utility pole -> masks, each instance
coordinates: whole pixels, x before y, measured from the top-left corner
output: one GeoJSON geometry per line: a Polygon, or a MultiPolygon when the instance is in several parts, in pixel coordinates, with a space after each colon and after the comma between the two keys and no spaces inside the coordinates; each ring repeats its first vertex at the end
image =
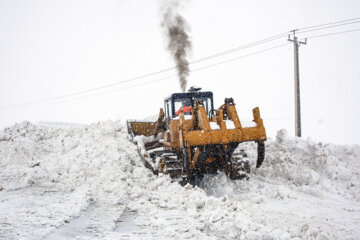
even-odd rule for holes
{"type": "Polygon", "coordinates": [[[295,36],[295,34],[297,30],[292,31],[293,35],[293,39],[290,38],[290,33],[287,40],[290,41],[294,43],[294,77],[295,97],[295,136],[300,137],[301,137],[301,117],[300,98],[300,88],[299,67],[299,60],[298,49],[301,44],[306,44],[307,42],[305,38],[305,42],[301,42],[297,40],[299,39],[295,36]]]}

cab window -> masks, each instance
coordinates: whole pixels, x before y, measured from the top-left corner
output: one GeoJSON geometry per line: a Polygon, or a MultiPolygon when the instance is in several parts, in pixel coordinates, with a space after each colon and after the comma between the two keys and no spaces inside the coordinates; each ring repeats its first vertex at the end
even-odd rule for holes
{"type": "Polygon", "coordinates": [[[177,117],[180,113],[181,109],[183,109],[185,115],[191,115],[192,113],[192,104],[191,99],[185,98],[183,99],[176,99],[174,102],[175,114],[177,117]]]}

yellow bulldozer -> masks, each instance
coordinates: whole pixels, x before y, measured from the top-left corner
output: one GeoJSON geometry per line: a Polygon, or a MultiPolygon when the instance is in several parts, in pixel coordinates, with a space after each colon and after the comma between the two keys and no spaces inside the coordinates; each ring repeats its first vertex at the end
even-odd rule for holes
{"type": "Polygon", "coordinates": [[[146,167],[150,168],[155,174],[161,173],[168,174],[173,178],[185,183],[190,181],[206,173],[215,174],[218,170],[223,171],[232,179],[240,179],[248,176],[250,169],[249,162],[245,152],[241,150],[234,153],[239,144],[243,142],[253,141],[257,142],[257,155],[256,168],[260,167],[264,159],[266,134],[258,107],[253,109],[253,124],[249,127],[243,127],[239,118],[232,98],[225,98],[225,103],[215,110],[213,100],[213,93],[209,91],[203,91],[199,88],[191,87],[187,93],[173,93],[164,100],[164,108],[160,109],[157,121],[153,122],[135,121],[127,121],[128,132],[132,140],[138,147],[138,152],[146,167]]]}

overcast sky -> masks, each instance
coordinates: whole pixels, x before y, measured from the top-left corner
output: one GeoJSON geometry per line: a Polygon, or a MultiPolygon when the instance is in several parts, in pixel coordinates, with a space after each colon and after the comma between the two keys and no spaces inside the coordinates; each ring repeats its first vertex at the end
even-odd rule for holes
{"type": "MultiPolygon", "coordinates": [[[[166,96],[173,92],[181,91],[177,80],[174,71],[170,71],[91,92],[55,101],[44,101],[28,105],[35,101],[56,97],[120,82],[150,73],[173,67],[174,63],[166,48],[166,40],[160,27],[161,17],[160,11],[161,1],[149,0],[94,1],[90,0],[53,1],[45,0],[0,0],[0,128],[25,120],[88,123],[100,120],[135,119],[157,114],[166,96]]],[[[295,29],[360,17],[360,2],[356,0],[278,0],[274,1],[262,0],[245,1],[231,0],[191,0],[183,2],[182,13],[190,25],[193,48],[189,60],[192,61],[295,29]]],[[[303,136],[322,141],[347,144],[360,144],[360,94],[360,30],[347,33],[308,39],[307,45],[300,45],[300,75],[303,136]]],[[[273,138],[277,130],[284,128],[294,135],[294,98],[293,47],[286,36],[267,43],[191,65],[188,87],[195,85],[214,92],[215,107],[221,106],[225,97],[234,97],[241,119],[251,120],[251,109],[259,105],[268,136],[273,138]],[[205,67],[234,58],[238,60],[198,70],[205,67]],[[287,45],[253,55],[247,55],[287,43],[287,45]]],[[[299,34],[299,38],[359,29],[360,23],[355,23],[299,34]]]]}

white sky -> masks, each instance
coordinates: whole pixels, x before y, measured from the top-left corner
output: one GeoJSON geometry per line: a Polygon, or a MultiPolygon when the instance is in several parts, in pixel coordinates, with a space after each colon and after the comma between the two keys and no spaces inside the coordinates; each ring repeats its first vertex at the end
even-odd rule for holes
{"type": "MultiPolygon", "coordinates": [[[[90,0],[52,1],[0,0],[0,128],[25,120],[91,123],[97,120],[139,118],[157,114],[166,96],[173,92],[180,92],[180,87],[176,78],[166,79],[145,85],[141,83],[173,75],[172,71],[87,94],[92,95],[111,90],[120,90],[88,98],[84,95],[54,103],[8,106],[13,104],[24,103],[85,90],[125,80],[171,67],[175,65],[165,48],[166,44],[160,25],[161,17],[159,13],[160,1],[150,0],[94,1],[90,0]]],[[[187,1],[182,12],[190,25],[193,48],[191,61],[294,29],[352,18],[360,17],[360,2],[356,0],[319,0],[315,1],[281,0],[274,1],[260,0],[247,1],[229,0],[220,1],[210,0],[187,1]]],[[[307,40],[309,44],[300,46],[300,71],[303,136],[322,141],[347,144],[360,143],[360,95],[360,49],[359,45],[360,31],[307,40]]],[[[294,135],[293,45],[289,45],[218,66],[191,73],[188,86],[197,85],[214,92],[216,108],[223,103],[224,97],[234,97],[241,119],[251,120],[251,109],[258,105],[269,137],[274,137],[277,130],[284,128],[294,135]]],[[[193,65],[193,69],[241,56],[287,42],[287,36],[273,42],[193,65]]],[[[305,37],[360,28],[360,23],[306,33],[298,36],[305,37]]]]}

